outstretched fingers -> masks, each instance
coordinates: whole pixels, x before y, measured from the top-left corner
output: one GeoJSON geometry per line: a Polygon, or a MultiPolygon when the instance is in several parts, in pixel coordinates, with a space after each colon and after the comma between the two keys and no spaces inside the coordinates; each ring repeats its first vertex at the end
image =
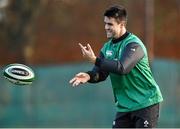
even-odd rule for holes
{"type": "Polygon", "coordinates": [[[94,53],[90,45],[91,44],[87,44],[88,50],[92,53],[94,53]]]}
{"type": "Polygon", "coordinates": [[[76,77],[75,77],[68,82],[72,84],[76,79],[76,77]]]}
{"type": "Polygon", "coordinates": [[[77,86],[82,83],[81,80],[80,80],[76,77],[75,77],[69,81],[70,85],[71,83],[73,87],[77,86]]]}
{"type": "Polygon", "coordinates": [[[75,77],[68,82],[71,83],[73,87],[79,85],[79,83],[80,83],[76,77],[75,77]]]}
{"type": "Polygon", "coordinates": [[[79,85],[81,82],[78,80],[76,80],[73,84],[72,86],[74,87],[79,85]]]}
{"type": "Polygon", "coordinates": [[[84,57],[85,54],[85,51],[87,47],[82,45],[83,44],[79,43],[80,49],[81,47],[81,51],[84,57]]]}

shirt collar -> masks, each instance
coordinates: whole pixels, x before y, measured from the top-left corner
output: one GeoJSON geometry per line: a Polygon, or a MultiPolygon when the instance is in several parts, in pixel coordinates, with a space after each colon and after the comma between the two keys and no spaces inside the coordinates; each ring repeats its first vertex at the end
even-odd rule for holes
{"type": "Polygon", "coordinates": [[[125,33],[120,37],[116,39],[112,39],[112,43],[115,44],[125,39],[130,33],[126,31],[126,33],[125,33]]]}

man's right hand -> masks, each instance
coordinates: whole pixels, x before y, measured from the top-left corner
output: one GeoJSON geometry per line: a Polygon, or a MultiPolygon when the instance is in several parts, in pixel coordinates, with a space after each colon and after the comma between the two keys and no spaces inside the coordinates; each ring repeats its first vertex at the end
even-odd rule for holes
{"type": "Polygon", "coordinates": [[[69,83],[72,84],[73,87],[80,85],[78,84],[83,84],[90,80],[90,78],[89,74],[82,72],[81,72],[77,74],[76,73],[75,77],[70,80],[69,83]]]}

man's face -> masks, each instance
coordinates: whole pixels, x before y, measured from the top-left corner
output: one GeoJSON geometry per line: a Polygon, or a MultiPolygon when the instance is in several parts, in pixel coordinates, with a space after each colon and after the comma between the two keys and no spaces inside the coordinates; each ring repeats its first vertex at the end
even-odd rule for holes
{"type": "Polygon", "coordinates": [[[120,22],[120,23],[117,22],[115,18],[105,16],[104,18],[105,28],[106,34],[108,39],[109,38],[115,38],[115,39],[120,37],[121,36],[122,28],[124,24],[120,22]]]}

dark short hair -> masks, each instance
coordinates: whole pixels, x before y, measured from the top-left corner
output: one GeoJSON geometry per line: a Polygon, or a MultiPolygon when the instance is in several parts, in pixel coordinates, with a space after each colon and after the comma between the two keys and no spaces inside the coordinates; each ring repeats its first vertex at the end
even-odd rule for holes
{"type": "Polygon", "coordinates": [[[114,6],[113,6],[109,8],[105,11],[104,16],[115,18],[117,21],[127,21],[127,13],[126,9],[122,6],[116,6],[118,5],[114,6]]]}

